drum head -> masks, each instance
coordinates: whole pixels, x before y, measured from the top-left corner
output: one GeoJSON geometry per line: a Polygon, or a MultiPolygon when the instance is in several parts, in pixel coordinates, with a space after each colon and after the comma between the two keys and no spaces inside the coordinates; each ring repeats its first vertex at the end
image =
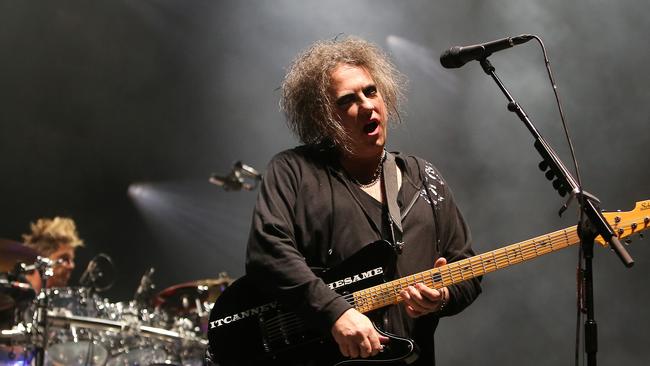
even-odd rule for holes
{"type": "Polygon", "coordinates": [[[86,341],[80,342],[67,342],[59,343],[49,346],[46,355],[46,365],[51,366],[83,366],[87,365],[98,366],[103,366],[108,358],[108,352],[104,347],[96,342],[86,341]]]}
{"type": "Polygon", "coordinates": [[[149,348],[143,348],[131,349],[109,360],[106,366],[129,366],[152,365],[171,365],[165,361],[167,361],[167,355],[164,350],[151,347],[149,348]]]}

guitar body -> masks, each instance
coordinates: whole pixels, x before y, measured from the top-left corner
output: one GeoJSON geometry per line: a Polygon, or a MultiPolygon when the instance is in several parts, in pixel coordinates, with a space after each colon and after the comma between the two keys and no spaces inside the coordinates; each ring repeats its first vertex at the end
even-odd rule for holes
{"type": "MultiPolygon", "coordinates": [[[[218,298],[211,312],[208,333],[209,344],[213,359],[216,363],[223,366],[242,365],[286,365],[306,363],[318,365],[330,365],[379,364],[402,360],[412,363],[417,357],[416,346],[412,340],[385,333],[375,325],[378,331],[391,339],[377,356],[365,359],[350,359],[342,356],[337,345],[329,333],[323,334],[306,324],[298,315],[285,308],[273,298],[261,296],[258,286],[249,278],[245,276],[231,284],[218,298]]],[[[344,296],[356,291],[384,283],[395,258],[394,250],[388,242],[378,241],[366,246],[339,265],[318,275],[335,291],[344,296]]],[[[366,314],[372,319],[378,318],[382,315],[377,311],[366,314]]]]}

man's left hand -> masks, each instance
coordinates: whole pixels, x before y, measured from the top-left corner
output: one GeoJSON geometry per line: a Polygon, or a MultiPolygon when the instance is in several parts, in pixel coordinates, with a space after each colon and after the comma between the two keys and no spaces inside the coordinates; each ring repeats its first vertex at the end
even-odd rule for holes
{"type": "MultiPolygon", "coordinates": [[[[411,318],[416,318],[426,314],[440,310],[443,304],[449,301],[449,290],[445,287],[438,289],[431,288],[422,283],[417,283],[413,286],[410,286],[400,292],[400,295],[404,301],[404,305],[407,313],[411,318]]],[[[447,263],[445,258],[441,257],[435,261],[434,268],[436,268],[444,265],[447,263]]]]}

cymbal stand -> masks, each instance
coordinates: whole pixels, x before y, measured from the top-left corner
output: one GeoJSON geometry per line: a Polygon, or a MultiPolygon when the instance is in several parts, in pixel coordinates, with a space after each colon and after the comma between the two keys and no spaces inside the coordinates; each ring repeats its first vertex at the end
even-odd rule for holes
{"type": "Polygon", "coordinates": [[[21,265],[21,270],[26,272],[32,270],[37,270],[40,276],[41,282],[41,288],[36,300],[37,309],[32,320],[33,324],[32,330],[37,337],[33,342],[35,346],[35,366],[43,366],[45,359],[45,353],[48,341],[48,331],[47,327],[48,323],[47,315],[48,305],[48,297],[46,289],[47,279],[53,275],[53,271],[54,263],[51,259],[39,256],[34,264],[29,266],[21,265]]]}

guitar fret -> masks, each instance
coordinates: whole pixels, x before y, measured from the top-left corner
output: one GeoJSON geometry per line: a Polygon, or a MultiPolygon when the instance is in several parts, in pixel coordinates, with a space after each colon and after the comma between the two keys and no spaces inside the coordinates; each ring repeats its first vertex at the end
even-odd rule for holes
{"type": "Polygon", "coordinates": [[[566,229],[564,230],[563,230],[565,238],[565,243],[568,244],[564,247],[568,246],[569,240],[568,234],[566,229]]]}
{"type": "Polygon", "coordinates": [[[493,262],[495,266],[495,270],[498,270],[499,266],[498,268],[498,263],[497,263],[495,255],[495,251],[493,251],[491,252],[492,258],[492,262],[493,262]]]}
{"type": "Polygon", "coordinates": [[[464,271],[463,267],[459,266],[461,265],[456,265],[457,269],[458,268],[460,275],[461,279],[462,280],[460,281],[465,280],[464,275],[464,271]]]}
{"type": "Polygon", "coordinates": [[[454,283],[454,279],[453,274],[451,271],[451,265],[447,265],[447,270],[449,275],[450,281],[450,283],[454,283]]]}
{"type": "Polygon", "coordinates": [[[471,274],[472,278],[475,278],[476,276],[476,274],[475,274],[472,262],[472,258],[471,257],[468,259],[469,267],[471,274]]]}
{"type": "Polygon", "coordinates": [[[531,249],[530,243],[526,243],[525,245],[524,243],[524,249],[522,249],[522,253],[524,254],[524,258],[523,261],[526,261],[530,259],[535,258],[535,253],[532,252],[531,249]]]}
{"type": "Polygon", "coordinates": [[[483,258],[483,256],[481,255],[479,255],[478,258],[481,265],[482,270],[482,274],[488,273],[487,272],[483,258]]]}
{"type": "Polygon", "coordinates": [[[431,277],[434,284],[439,283],[443,281],[443,279],[442,275],[438,269],[431,277]]]}

